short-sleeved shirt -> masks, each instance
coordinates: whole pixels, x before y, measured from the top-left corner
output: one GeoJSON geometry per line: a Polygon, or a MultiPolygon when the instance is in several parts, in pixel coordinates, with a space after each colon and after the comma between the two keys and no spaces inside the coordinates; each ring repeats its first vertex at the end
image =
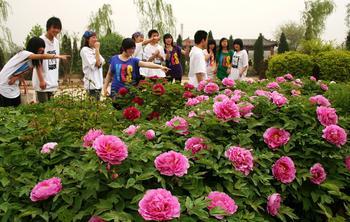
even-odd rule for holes
{"type": "MultiPolygon", "coordinates": [[[[183,72],[182,66],[181,63],[181,48],[178,46],[174,46],[171,52],[170,51],[170,56],[168,60],[166,60],[166,65],[170,70],[166,73],[172,76],[181,76],[183,72]]],[[[166,49],[164,49],[164,52],[167,53],[166,49]]]]}
{"type": "MultiPolygon", "coordinates": [[[[84,75],[84,88],[88,90],[102,89],[103,83],[102,65],[100,67],[96,67],[96,49],[92,48],[86,46],[81,49],[80,54],[80,55],[82,59],[82,68],[84,75]]],[[[106,63],[105,62],[104,58],[100,55],[100,60],[101,64],[102,64],[106,63]]]]}
{"type": "Polygon", "coordinates": [[[203,50],[196,46],[195,46],[191,49],[190,56],[189,76],[189,83],[197,87],[199,83],[198,82],[196,74],[201,73],[204,75],[204,79],[207,79],[206,72],[207,71],[205,57],[203,50]]]}
{"type": "MultiPolygon", "coordinates": [[[[249,61],[248,60],[248,55],[246,50],[242,50],[238,52],[236,52],[234,53],[232,61],[232,68],[235,70],[239,71],[243,68],[247,66],[248,66],[249,61]]],[[[242,76],[245,76],[247,72],[247,69],[246,69],[242,76]]]]}
{"type": "MultiPolygon", "coordinates": [[[[165,55],[164,50],[162,46],[158,44],[155,45],[147,44],[144,49],[143,58],[143,59],[147,61],[156,51],[158,51],[160,52],[160,56],[165,60],[165,55]]],[[[142,75],[146,77],[150,77],[155,76],[160,77],[164,77],[166,76],[164,71],[160,69],[156,69],[144,68],[144,67],[140,69],[141,76],[142,75]]],[[[161,65],[162,61],[161,60],[157,58],[158,59],[154,59],[153,63],[161,65]]]]}
{"type": "Polygon", "coordinates": [[[32,64],[31,60],[28,57],[34,53],[27,51],[23,50],[18,53],[14,56],[8,61],[0,72],[0,94],[5,97],[11,99],[16,98],[20,95],[19,80],[16,81],[13,85],[9,85],[8,82],[11,77],[11,76],[23,73],[24,72],[28,71],[32,64]]]}
{"type": "Polygon", "coordinates": [[[217,73],[217,77],[222,80],[223,79],[228,76],[227,69],[231,66],[231,62],[233,55],[233,51],[228,51],[230,52],[222,53],[224,52],[219,52],[217,56],[217,62],[218,66],[217,73]]]}
{"type": "Polygon", "coordinates": [[[132,85],[136,85],[140,79],[140,75],[138,71],[139,67],[139,59],[134,57],[130,58],[126,61],[121,60],[118,55],[114,55],[110,60],[111,72],[113,76],[112,79],[111,91],[118,92],[120,88],[126,87],[126,88],[132,85]]]}

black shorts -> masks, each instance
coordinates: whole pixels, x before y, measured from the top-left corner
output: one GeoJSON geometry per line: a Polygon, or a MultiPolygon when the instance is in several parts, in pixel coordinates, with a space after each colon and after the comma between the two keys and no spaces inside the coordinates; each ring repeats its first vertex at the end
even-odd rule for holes
{"type": "Polygon", "coordinates": [[[11,106],[16,107],[20,105],[21,103],[21,97],[19,96],[15,98],[8,98],[1,95],[0,96],[0,107],[7,107],[11,106]]]}

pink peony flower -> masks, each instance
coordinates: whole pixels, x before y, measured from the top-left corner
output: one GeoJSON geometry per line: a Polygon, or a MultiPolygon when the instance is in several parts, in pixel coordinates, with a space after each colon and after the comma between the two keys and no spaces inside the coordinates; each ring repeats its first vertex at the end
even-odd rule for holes
{"type": "Polygon", "coordinates": [[[309,100],[311,103],[312,104],[316,104],[320,106],[330,107],[329,106],[331,105],[328,99],[321,95],[315,95],[317,96],[310,97],[309,100]]]}
{"type": "Polygon", "coordinates": [[[288,101],[286,97],[285,97],[281,94],[275,91],[271,93],[270,94],[270,98],[275,105],[279,107],[281,107],[287,103],[288,101]]]}
{"type": "Polygon", "coordinates": [[[89,220],[88,222],[104,222],[106,221],[101,218],[97,216],[92,216],[89,220]]]}
{"type": "Polygon", "coordinates": [[[186,103],[185,105],[188,106],[195,106],[201,103],[200,102],[198,99],[194,98],[189,98],[186,103]]]}
{"type": "Polygon", "coordinates": [[[223,219],[225,215],[232,215],[237,211],[238,207],[233,199],[228,195],[222,192],[214,191],[209,193],[208,198],[210,201],[210,203],[208,207],[209,210],[216,208],[218,208],[225,211],[225,214],[223,215],[216,215],[214,216],[218,219],[223,219]]]}
{"type": "Polygon", "coordinates": [[[129,127],[123,130],[123,134],[124,133],[128,135],[131,136],[135,135],[137,131],[140,127],[141,126],[130,125],[129,127]]]}
{"type": "Polygon", "coordinates": [[[270,215],[275,216],[277,215],[280,208],[281,200],[280,194],[279,193],[275,193],[269,196],[268,195],[267,204],[267,210],[270,215]]]}
{"type": "Polygon", "coordinates": [[[226,96],[230,96],[233,95],[233,91],[229,89],[225,89],[224,92],[224,93],[226,96]]]}
{"type": "Polygon", "coordinates": [[[279,181],[286,184],[290,183],[295,179],[296,175],[296,171],[294,163],[290,157],[282,156],[284,157],[282,157],[276,161],[272,168],[272,172],[274,177],[279,181]]]}
{"type": "Polygon", "coordinates": [[[345,163],[345,165],[348,171],[349,170],[350,172],[350,156],[347,156],[344,161],[345,163]]]}
{"type": "Polygon", "coordinates": [[[263,135],[264,141],[269,147],[270,149],[274,150],[278,148],[283,145],[287,144],[290,138],[290,134],[288,131],[281,129],[271,127],[266,130],[263,135]]]}
{"type": "Polygon", "coordinates": [[[192,151],[192,154],[195,154],[200,151],[204,149],[207,149],[207,146],[204,139],[199,137],[194,137],[187,139],[187,141],[185,143],[185,150],[189,150],[192,151]]]}
{"type": "Polygon", "coordinates": [[[250,172],[253,168],[253,157],[250,150],[245,149],[245,148],[231,146],[225,153],[225,156],[230,160],[235,168],[235,170],[242,172],[245,176],[249,175],[250,172]]]}
{"type": "Polygon", "coordinates": [[[173,196],[169,190],[158,188],[160,189],[156,189],[148,190],[142,199],[140,199],[138,212],[145,220],[150,221],[148,220],[161,221],[165,221],[180,217],[180,204],[177,197],[173,196]]]}
{"type": "Polygon", "coordinates": [[[188,130],[188,122],[184,119],[180,117],[177,116],[167,122],[166,123],[167,126],[172,128],[176,131],[175,132],[181,135],[187,135],[189,133],[188,130]]]}
{"type": "Polygon", "coordinates": [[[220,94],[215,97],[214,98],[214,102],[221,102],[225,100],[229,99],[228,96],[227,96],[223,94],[220,94]]]}
{"type": "Polygon", "coordinates": [[[51,142],[47,143],[42,146],[41,153],[49,153],[53,150],[55,149],[55,148],[58,144],[55,142],[51,142]]]}
{"type": "Polygon", "coordinates": [[[149,131],[148,129],[145,133],[145,136],[147,140],[151,140],[155,139],[155,131],[151,129],[149,131]]]}
{"type": "Polygon", "coordinates": [[[83,137],[83,145],[86,149],[87,148],[92,146],[95,139],[100,136],[104,134],[102,130],[100,130],[90,129],[87,134],[83,137]]]}
{"type": "Polygon", "coordinates": [[[327,175],[323,167],[320,163],[315,163],[310,169],[311,179],[310,179],[312,183],[319,185],[325,181],[327,175]]]}
{"type": "Polygon", "coordinates": [[[209,97],[205,95],[202,95],[195,97],[198,101],[202,102],[210,100],[209,99],[209,97]]]}
{"type": "Polygon", "coordinates": [[[118,165],[122,163],[122,161],[126,159],[128,155],[128,151],[127,147],[123,141],[119,138],[115,136],[111,135],[102,135],[95,140],[93,146],[95,148],[97,156],[103,160],[103,161],[108,163],[112,165],[118,165]]]}
{"type": "Polygon", "coordinates": [[[256,96],[263,96],[269,98],[270,98],[270,94],[272,93],[262,90],[256,90],[255,93],[256,96]]]}
{"type": "Polygon", "coordinates": [[[251,85],[251,84],[255,83],[255,80],[251,78],[246,78],[242,80],[244,81],[251,85]]]}
{"type": "Polygon", "coordinates": [[[328,91],[328,89],[329,89],[327,85],[323,83],[322,84],[321,82],[320,87],[323,91],[328,91]]]}
{"type": "Polygon", "coordinates": [[[253,115],[252,111],[255,107],[251,103],[247,102],[242,102],[238,104],[240,115],[242,117],[247,118],[253,115]]]}
{"type": "Polygon", "coordinates": [[[272,89],[279,89],[280,87],[278,83],[276,82],[272,82],[267,84],[267,88],[272,89]]]}
{"type": "Polygon", "coordinates": [[[324,107],[325,106],[320,106],[316,108],[317,117],[318,119],[323,126],[334,125],[336,125],[338,122],[338,117],[334,108],[324,107]]]}
{"type": "Polygon", "coordinates": [[[335,145],[340,148],[343,145],[347,142],[347,134],[344,129],[336,125],[330,125],[323,129],[323,133],[322,137],[328,141],[329,142],[335,145]]]}
{"type": "Polygon", "coordinates": [[[226,101],[219,102],[215,102],[213,106],[213,111],[217,117],[217,118],[222,120],[225,121],[229,121],[233,120],[234,121],[239,121],[236,119],[240,118],[239,108],[234,101],[230,100],[224,100],[226,101]]]}
{"type": "Polygon", "coordinates": [[[184,84],[184,89],[187,90],[191,90],[195,88],[194,85],[187,83],[184,84]]]}
{"type": "Polygon", "coordinates": [[[194,117],[198,115],[193,111],[190,111],[188,115],[189,118],[193,118],[194,117]]]}
{"type": "Polygon", "coordinates": [[[284,77],[286,80],[293,80],[294,78],[292,74],[288,73],[289,74],[285,74],[284,77]]]}
{"type": "Polygon", "coordinates": [[[187,98],[193,98],[195,96],[192,92],[188,91],[185,91],[183,94],[183,98],[189,99],[187,98]]]}
{"type": "Polygon", "coordinates": [[[235,81],[232,79],[228,78],[224,78],[222,81],[222,84],[227,87],[233,87],[235,85],[235,81]]]}
{"type": "Polygon", "coordinates": [[[318,80],[313,76],[310,76],[310,80],[313,81],[317,82],[316,81],[318,80]]]}
{"type": "Polygon", "coordinates": [[[199,82],[197,89],[199,91],[203,91],[207,83],[205,80],[203,80],[199,82]]]}
{"type": "Polygon", "coordinates": [[[298,90],[291,90],[291,95],[294,96],[300,96],[301,94],[302,93],[298,90]]]}
{"type": "Polygon", "coordinates": [[[283,77],[277,77],[276,80],[277,83],[282,83],[286,82],[286,79],[283,77]]]}
{"type": "Polygon", "coordinates": [[[30,197],[31,201],[35,202],[48,199],[49,197],[54,196],[62,190],[62,186],[61,179],[56,177],[55,177],[48,179],[38,183],[35,186],[32,190],[30,194],[30,197]]]}
{"type": "Polygon", "coordinates": [[[208,83],[204,88],[204,91],[205,93],[210,95],[215,93],[219,91],[219,86],[215,83],[210,83],[212,82],[208,83]]]}
{"type": "Polygon", "coordinates": [[[156,168],[162,175],[171,176],[175,175],[176,176],[181,177],[188,173],[187,172],[187,171],[190,166],[187,157],[180,153],[172,151],[171,151],[160,154],[154,161],[154,163],[156,168]]]}

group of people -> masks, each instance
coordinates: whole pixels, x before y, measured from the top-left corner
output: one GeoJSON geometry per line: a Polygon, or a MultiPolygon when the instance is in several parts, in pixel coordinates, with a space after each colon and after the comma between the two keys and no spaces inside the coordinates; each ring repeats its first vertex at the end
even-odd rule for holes
{"type": "MultiPolygon", "coordinates": [[[[161,38],[157,30],[152,29],[148,33],[148,39],[144,39],[143,33],[138,32],[134,33],[131,38],[125,38],[122,42],[120,54],[115,55],[108,61],[109,65],[107,75],[103,82],[102,67],[106,62],[100,52],[100,43],[95,32],[91,31],[86,31],[83,36],[84,40],[80,53],[82,60],[82,70],[84,74],[84,87],[89,95],[99,101],[102,92],[114,98],[121,88],[137,85],[140,80],[149,77],[167,78],[171,82],[181,82],[184,70],[181,64],[182,56],[189,57],[189,83],[197,87],[199,82],[206,79],[225,78],[239,79],[245,77],[248,67],[248,56],[241,39],[234,40],[234,51],[229,50],[228,39],[222,38],[217,49],[216,42],[208,39],[208,33],[201,30],[196,32],[194,38],[194,45],[190,51],[190,42],[186,40],[183,48],[176,45],[171,34],[165,34],[162,39],[164,47],[159,43],[161,38]],[[110,82],[112,87],[108,90],[110,82]]],[[[19,84],[25,84],[23,75],[33,69],[32,84],[39,102],[45,102],[49,100],[58,88],[59,60],[67,60],[70,55],[60,55],[58,36],[62,29],[60,18],[52,17],[46,22],[46,33],[39,37],[34,37],[29,40],[25,49],[17,53],[8,61],[0,72],[0,107],[9,106],[18,106],[21,102],[19,84]]]]}

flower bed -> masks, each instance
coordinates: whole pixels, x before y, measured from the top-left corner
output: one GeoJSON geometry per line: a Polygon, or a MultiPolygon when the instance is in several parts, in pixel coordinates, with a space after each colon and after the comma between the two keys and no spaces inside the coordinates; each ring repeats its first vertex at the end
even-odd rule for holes
{"type": "Polygon", "coordinates": [[[158,80],[145,80],[139,87],[119,92],[113,109],[109,101],[97,103],[90,100],[76,100],[63,96],[45,104],[23,106],[17,109],[0,109],[0,217],[5,221],[123,221],[164,220],[185,221],[215,221],[220,218],[229,221],[287,221],[300,219],[304,221],[343,221],[350,216],[350,152],[347,134],[350,122],[345,110],[338,111],[332,100],[327,99],[323,94],[331,94],[333,87],[326,82],[319,83],[309,79],[299,80],[288,74],[275,80],[236,82],[226,80],[222,82],[201,82],[198,92],[189,85],[168,84],[158,80]]]}

